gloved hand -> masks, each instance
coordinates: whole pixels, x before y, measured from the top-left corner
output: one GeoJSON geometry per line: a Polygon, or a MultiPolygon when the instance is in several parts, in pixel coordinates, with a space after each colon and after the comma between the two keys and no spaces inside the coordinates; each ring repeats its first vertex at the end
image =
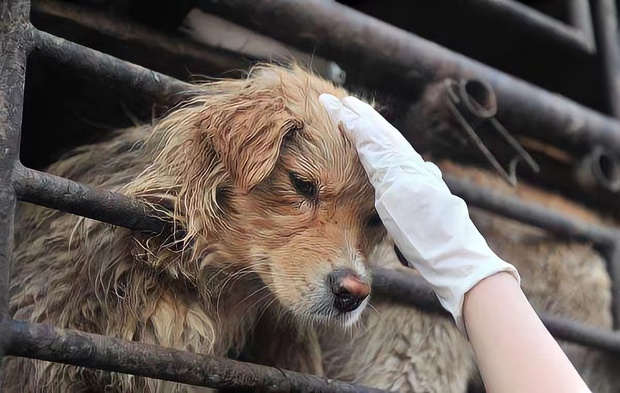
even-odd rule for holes
{"type": "Polygon", "coordinates": [[[378,213],[392,239],[407,261],[431,284],[443,307],[453,315],[459,329],[466,334],[462,315],[462,311],[465,294],[483,279],[499,272],[510,272],[520,284],[520,277],[515,267],[499,258],[490,248],[471,220],[465,202],[450,192],[438,167],[424,160],[394,127],[369,105],[353,97],[346,97],[341,101],[332,95],[322,94],[319,99],[334,121],[341,126],[358,151],[359,158],[375,190],[375,205],[378,213]]]}

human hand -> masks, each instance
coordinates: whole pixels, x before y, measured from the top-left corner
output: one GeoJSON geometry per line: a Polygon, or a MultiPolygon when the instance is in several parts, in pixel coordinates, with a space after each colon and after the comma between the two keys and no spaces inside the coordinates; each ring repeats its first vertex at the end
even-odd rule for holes
{"type": "Polygon", "coordinates": [[[378,213],[392,239],[405,258],[433,287],[444,308],[452,314],[460,330],[465,332],[462,311],[465,294],[482,280],[499,272],[510,272],[520,284],[520,277],[515,267],[504,261],[493,252],[471,220],[465,202],[450,192],[438,167],[424,160],[395,128],[369,105],[353,97],[347,97],[342,100],[328,94],[323,94],[318,98],[333,119],[344,131],[356,148],[361,162],[375,190],[375,205],[378,213]]]}

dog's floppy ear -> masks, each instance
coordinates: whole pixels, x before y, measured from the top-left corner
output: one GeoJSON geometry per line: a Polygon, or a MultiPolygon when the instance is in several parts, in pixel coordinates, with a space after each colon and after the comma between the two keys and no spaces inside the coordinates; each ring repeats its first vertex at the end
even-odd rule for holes
{"type": "Polygon", "coordinates": [[[243,192],[248,192],[269,175],[274,168],[280,153],[280,149],[286,136],[301,128],[302,124],[286,109],[283,97],[274,97],[273,92],[263,92],[236,95],[223,103],[206,115],[201,126],[206,131],[212,147],[230,175],[236,187],[243,192]]]}

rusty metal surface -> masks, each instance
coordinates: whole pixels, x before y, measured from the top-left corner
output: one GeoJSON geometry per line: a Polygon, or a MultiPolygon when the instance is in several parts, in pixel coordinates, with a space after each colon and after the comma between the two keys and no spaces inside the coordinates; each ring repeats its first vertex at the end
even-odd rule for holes
{"type": "Polygon", "coordinates": [[[15,190],[19,200],[112,224],[134,230],[161,234],[166,228],[165,222],[158,218],[157,214],[145,204],[124,195],[88,186],[57,176],[18,166],[13,175],[15,190]]]}
{"type": "MultiPolygon", "coordinates": [[[[5,331],[7,321],[9,294],[10,266],[13,246],[13,226],[16,198],[11,179],[14,164],[18,158],[24,93],[27,54],[29,49],[30,39],[27,26],[28,20],[29,2],[22,0],[5,0],[0,3],[0,330],[5,331]]],[[[5,353],[5,349],[8,344],[8,337],[3,333],[0,337],[0,364],[5,353]]],[[[2,390],[2,379],[0,374],[0,390],[2,390]]]]}
{"type": "Polygon", "coordinates": [[[479,78],[488,81],[496,91],[499,109],[498,118],[511,130],[518,134],[529,135],[577,153],[582,153],[593,145],[602,144],[620,152],[620,123],[610,118],[571,101],[460,55],[421,38],[356,11],[335,2],[318,0],[300,2],[292,0],[259,0],[251,2],[236,0],[225,1],[205,0],[206,9],[289,44],[304,49],[314,49],[317,54],[341,63],[347,72],[348,79],[378,89],[400,91],[406,94],[420,94],[430,82],[446,78],[479,78]]]}
{"type": "Polygon", "coordinates": [[[115,18],[87,7],[63,1],[38,0],[32,3],[31,22],[39,29],[85,46],[95,45],[101,51],[109,54],[177,78],[185,80],[192,75],[225,76],[232,77],[235,72],[240,74],[251,65],[251,61],[238,54],[202,45],[146,27],[131,21],[115,18]]]}
{"type": "Polygon", "coordinates": [[[620,236],[620,232],[613,228],[595,224],[591,224],[564,214],[556,212],[538,205],[522,201],[517,198],[505,196],[490,189],[483,188],[455,178],[446,176],[445,180],[453,194],[463,198],[468,205],[481,208],[490,212],[546,230],[557,235],[570,237],[576,239],[592,241],[602,248],[612,245],[620,236]]]}
{"type": "Polygon", "coordinates": [[[154,102],[173,101],[179,98],[179,94],[191,91],[192,86],[179,80],[145,68],[113,57],[41,31],[34,30],[35,40],[34,54],[50,59],[77,72],[96,78],[102,78],[114,83],[124,90],[129,90],[146,96],[154,102]]]}
{"type": "MultiPolygon", "coordinates": [[[[427,282],[421,278],[404,274],[384,268],[374,268],[373,273],[373,290],[379,295],[402,303],[407,304],[437,313],[450,318],[452,317],[444,310],[427,282]]],[[[539,317],[550,332],[558,340],[563,340],[613,353],[620,353],[620,333],[604,329],[592,327],[587,325],[567,318],[555,316],[543,313],[538,313],[539,317]]]]}
{"type": "Polygon", "coordinates": [[[39,359],[114,372],[124,373],[200,386],[223,389],[252,389],[259,392],[342,392],[377,393],[383,390],[369,388],[328,379],[323,377],[299,373],[281,369],[208,356],[162,347],[123,340],[115,338],[56,328],[41,324],[31,324],[21,321],[11,321],[10,329],[11,342],[6,351],[10,355],[39,359]]]}
{"type": "Polygon", "coordinates": [[[597,52],[600,64],[600,70],[603,88],[602,94],[606,95],[607,112],[616,118],[620,118],[620,43],[618,37],[617,13],[615,0],[590,0],[597,52]]]}
{"type": "Polygon", "coordinates": [[[617,241],[613,244],[609,246],[606,253],[606,257],[608,265],[608,269],[612,282],[611,295],[612,293],[612,308],[613,326],[615,330],[620,330],[620,237],[618,237],[617,241]]]}

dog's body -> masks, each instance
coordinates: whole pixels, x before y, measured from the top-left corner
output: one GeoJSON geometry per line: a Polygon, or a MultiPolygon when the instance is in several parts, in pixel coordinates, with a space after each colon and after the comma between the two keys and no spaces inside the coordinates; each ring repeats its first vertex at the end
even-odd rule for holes
{"type": "MultiPolygon", "coordinates": [[[[470,348],[450,319],[376,297],[372,303],[380,313],[365,312],[359,330],[321,336],[314,323],[349,326],[357,320],[368,299],[363,293],[354,304],[338,298],[333,288],[335,273],[345,271],[350,288],[363,292],[370,287],[366,260],[385,234],[373,212],[373,193],[354,150],[318,104],[318,94],[329,93],[342,97],[345,92],[298,69],[289,70],[267,67],[248,80],[219,82],[202,87],[196,98],[154,125],[115,132],[107,141],[78,149],[49,168],[49,172],[80,182],[142,198],[172,217],[180,230],[155,237],[23,203],[18,210],[10,308],[13,318],[219,356],[224,356],[401,391],[464,393],[475,369],[470,348]]],[[[524,288],[537,307],[602,326],[609,326],[609,282],[601,259],[590,247],[550,241],[544,246],[521,235],[528,232],[523,228],[510,229],[474,211],[474,219],[494,250],[517,267],[524,278],[524,288]]],[[[197,388],[155,380],[24,359],[7,358],[4,367],[6,391],[75,392],[91,391],[154,392],[203,391],[197,388]]],[[[410,275],[416,273],[401,267],[385,242],[376,262],[410,275]]],[[[587,375],[594,367],[585,363],[579,370],[587,375]]],[[[462,176],[455,168],[442,168],[462,176]]]]}
{"type": "MultiPolygon", "coordinates": [[[[452,321],[445,317],[426,312],[375,296],[372,303],[381,315],[367,313],[362,320],[367,329],[350,340],[338,339],[329,341],[330,350],[326,360],[326,371],[330,376],[401,392],[429,392],[466,393],[468,384],[480,392],[482,383],[476,371],[471,349],[452,321]]],[[[479,209],[469,208],[472,219],[491,247],[498,255],[516,266],[522,278],[522,287],[535,309],[549,314],[562,316],[601,328],[611,329],[611,281],[603,258],[591,244],[558,238],[542,230],[487,213],[479,209]]],[[[602,223],[602,219],[595,213],[552,193],[521,184],[517,191],[506,184],[499,176],[482,169],[463,166],[446,161],[439,164],[443,172],[507,195],[516,195],[525,200],[578,217],[589,222],[602,223]]],[[[592,391],[608,393],[620,391],[620,380],[617,375],[618,361],[611,355],[571,343],[561,342],[563,348],[592,391]]],[[[395,253],[385,249],[384,256],[379,262],[385,266],[401,270],[403,274],[415,274],[400,266],[395,253]]]]}
{"type": "MultiPolygon", "coordinates": [[[[151,127],[140,127],[118,131],[107,141],[78,149],[49,168],[51,173],[94,186],[142,198],[175,220],[175,233],[152,236],[31,205],[20,205],[17,219],[10,308],[13,318],[219,356],[240,357],[244,349],[256,345],[265,349],[243,357],[256,357],[259,362],[322,375],[322,361],[313,322],[349,326],[355,322],[366,304],[370,283],[366,257],[386,233],[374,213],[373,192],[354,149],[317,101],[324,91],[342,97],[345,92],[296,68],[259,67],[247,80],[213,82],[198,89],[195,98],[151,127]],[[264,339],[268,331],[277,332],[278,340],[264,339]]],[[[8,391],[74,392],[78,391],[169,392],[186,390],[182,385],[25,359],[8,359],[4,369],[8,391]]]]}

